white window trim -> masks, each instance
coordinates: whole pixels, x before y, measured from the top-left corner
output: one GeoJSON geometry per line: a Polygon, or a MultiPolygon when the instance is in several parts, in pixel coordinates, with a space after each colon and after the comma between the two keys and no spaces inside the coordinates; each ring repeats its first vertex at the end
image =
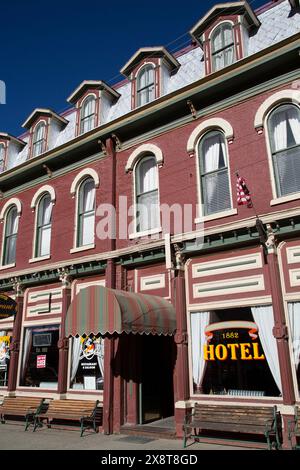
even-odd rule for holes
{"type": "MultiPolygon", "coordinates": [[[[2,270],[12,268],[16,266],[16,261],[13,263],[6,265],[3,264],[4,260],[4,254],[5,256],[4,249],[5,245],[4,240],[5,242],[5,237],[7,221],[7,215],[12,206],[16,206],[17,210],[18,224],[18,232],[19,230],[19,224],[20,218],[22,211],[22,205],[19,199],[15,198],[11,198],[11,199],[7,201],[5,205],[3,207],[0,214],[0,222],[3,223],[2,243],[1,254],[0,270],[2,270]]],[[[17,231],[17,235],[18,237],[18,233],[17,231]]]]}
{"type": "Polygon", "coordinates": [[[198,208],[198,212],[194,222],[196,224],[211,220],[213,220],[228,216],[237,214],[237,209],[233,207],[233,202],[231,180],[229,150],[228,141],[233,139],[233,129],[229,122],[221,118],[214,118],[205,121],[195,128],[188,140],[187,149],[188,153],[195,155],[196,159],[197,190],[198,208]],[[225,138],[225,142],[227,161],[229,188],[231,208],[225,211],[217,212],[213,214],[205,215],[203,213],[201,187],[201,178],[199,161],[200,157],[199,152],[199,147],[200,141],[209,131],[218,131],[223,133],[225,138]]]}
{"type": "Polygon", "coordinates": [[[75,253],[83,251],[88,250],[95,248],[95,243],[91,244],[78,247],[73,247],[75,248],[70,249],[70,253],[75,253]]]}
{"type": "Polygon", "coordinates": [[[200,124],[194,129],[189,138],[187,144],[187,153],[191,156],[195,154],[200,138],[206,133],[211,130],[222,130],[228,143],[232,143],[234,136],[234,132],[232,127],[229,122],[222,118],[213,118],[206,120],[200,124]]]}
{"type": "MultiPolygon", "coordinates": [[[[140,154],[140,158],[136,158],[134,167],[133,172],[133,188],[134,214],[133,218],[134,226],[134,232],[129,235],[129,239],[134,239],[156,234],[162,232],[161,222],[160,203],[160,192],[159,171],[157,166],[157,170],[158,188],[157,187],[158,194],[159,219],[160,226],[148,230],[139,232],[135,229],[137,228],[136,210],[137,200],[136,202],[137,197],[136,190],[136,170],[137,166],[142,159],[146,156],[152,156],[156,157],[155,155],[146,155],[140,154]]],[[[157,164],[157,157],[156,161],[157,164]]]]}
{"type": "Polygon", "coordinates": [[[51,198],[51,201],[54,205],[56,201],[56,196],[55,191],[53,187],[49,185],[45,185],[43,186],[37,190],[32,199],[31,204],[31,209],[35,209],[39,202],[41,196],[45,193],[49,193],[51,198]]]}
{"type": "MultiPolygon", "coordinates": [[[[211,72],[214,73],[223,69],[215,70],[214,71],[213,62],[212,38],[216,30],[217,29],[224,24],[230,24],[232,28],[232,32],[234,47],[234,59],[233,63],[237,61],[236,46],[236,38],[234,28],[234,22],[230,20],[224,20],[220,22],[219,22],[212,30],[209,35],[210,49],[210,56],[211,72]]],[[[243,38],[241,38],[242,46],[243,49],[243,38]]]]}
{"type": "Polygon", "coordinates": [[[264,128],[267,121],[267,115],[269,115],[271,110],[276,106],[280,104],[295,104],[299,106],[300,102],[300,91],[297,89],[291,90],[293,89],[286,89],[275,93],[264,101],[257,110],[254,121],[254,126],[258,133],[262,133],[263,128],[264,128]]]}
{"type": "Polygon", "coordinates": [[[162,166],[164,162],[164,158],[162,150],[156,145],[154,144],[144,144],[140,146],[137,149],[132,152],[127,161],[125,168],[126,172],[133,171],[136,165],[136,164],[144,154],[153,154],[156,159],[157,164],[160,168],[162,166]]]}
{"type": "Polygon", "coordinates": [[[81,132],[81,128],[82,116],[83,108],[85,101],[91,97],[93,97],[95,101],[94,123],[94,125],[93,129],[97,127],[98,123],[97,121],[96,123],[97,111],[97,102],[98,96],[94,93],[90,92],[85,96],[78,107],[79,111],[78,133],[78,135],[82,135],[86,132],[81,132]]]}
{"type": "MultiPolygon", "coordinates": [[[[279,95],[281,96],[280,100],[270,100],[276,96],[280,94],[275,94],[263,103],[270,102],[268,103],[273,103],[271,107],[269,105],[266,112],[264,115],[264,120],[262,124],[256,130],[260,133],[259,129],[265,128],[265,139],[268,161],[269,167],[269,171],[271,183],[272,194],[273,198],[270,202],[270,206],[272,206],[299,199],[300,197],[300,192],[294,193],[289,194],[285,196],[278,196],[277,191],[276,181],[274,168],[273,161],[273,156],[271,148],[270,138],[268,126],[268,120],[271,114],[277,106],[284,105],[292,105],[296,106],[300,109],[300,99],[299,103],[290,101],[283,98],[283,95],[279,95]]],[[[300,92],[299,94],[299,100],[300,98],[300,92]]],[[[264,106],[262,104],[261,108],[264,106]]]]}
{"type": "Polygon", "coordinates": [[[136,72],[135,77],[136,81],[135,94],[135,108],[139,108],[154,101],[156,96],[156,90],[157,86],[156,79],[156,72],[155,70],[157,66],[155,63],[151,62],[146,62],[142,64],[136,72]],[[154,75],[154,100],[151,101],[142,105],[138,105],[138,88],[139,76],[143,69],[150,66],[152,67],[154,75]]]}
{"type": "Polygon", "coordinates": [[[75,196],[81,183],[83,179],[90,177],[94,179],[95,184],[95,188],[99,188],[100,182],[98,174],[94,169],[90,168],[85,168],[77,174],[72,183],[70,190],[72,197],[76,197],[75,196]]]}
{"type": "MultiPolygon", "coordinates": [[[[35,212],[34,221],[34,228],[32,248],[32,257],[29,261],[29,263],[32,263],[45,260],[51,258],[51,249],[49,255],[40,256],[36,256],[37,240],[37,234],[38,210],[35,209],[38,207],[42,198],[46,193],[50,194],[51,201],[52,205],[52,210],[55,203],[55,191],[51,186],[45,185],[36,192],[32,200],[31,205],[32,210],[35,212]],[[45,188],[48,188],[47,191],[45,188]],[[43,188],[45,189],[42,191],[43,188]]],[[[51,221],[51,233],[52,231],[52,219],[51,221]]],[[[51,237],[50,239],[50,248],[51,246],[51,237]]]]}
{"type": "Polygon", "coordinates": [[[43,154],[47,149],[47,131],[48,121],[44,120],[46,119],[41,119],[36,123],[32,129],[32,139],[30,153],[31,157],[34,158],[38,156],[43,154]],[[42,124],[43,124],[44,130],[43,145],[42,152],[35,155],[34,154],[34,147],[35,141],[34,143],[34,138],[36,131],[37,127],[42,124]]]}

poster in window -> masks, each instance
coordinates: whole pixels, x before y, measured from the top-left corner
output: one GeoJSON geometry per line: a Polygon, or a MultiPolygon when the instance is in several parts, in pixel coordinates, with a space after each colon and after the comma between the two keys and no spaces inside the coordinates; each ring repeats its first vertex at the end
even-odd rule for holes
{"type": "Polygon", "coordinates": [[[6,370],[10,357],[10,336],[0,336],[0,370],[6,370]]]}

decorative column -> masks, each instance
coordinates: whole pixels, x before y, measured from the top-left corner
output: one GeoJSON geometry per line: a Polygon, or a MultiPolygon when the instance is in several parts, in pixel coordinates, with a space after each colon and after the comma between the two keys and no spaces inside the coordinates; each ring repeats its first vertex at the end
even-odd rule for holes
{"type": "Polygon", "coordinates": [[[17,304],[17,309],[14,321],[13,331],[12,338],[12,342],[10,347],[11,353],[9,369],[8,380],[8,390],[9,394],[14,394],[11,392],[15,392],[17,383],[17,379],[18,365],[20,350],[20,342],[23,312],[24,296],[23,288],[18,278],[13,278],[13,288],[15,295],[15,300],[17,304]]]}
{"type": "MultiPolygon", "coordinates": [[[[61,320],[60,335],[58,343],[59,355],[58,380],[58,394],[65,395],[67,391],[68,371],[68,359],[69,339],[65,337],[65,326],[66,316],[71,300],[71,283],[72,279],[67,268],[58,269],[59,277],[62,284],[62,313],[61,320]]],[[[61,398],[65,398],[62,395],[61,398]]]]}
{"type": "MultiPolygon", "coordinates": [[[[114,403],[114,384],[113,363],[115,352],[115,339],[112,337],[108,338],[107,336],[104,340],[104,386],[103,395],[104,393],[103,402],[103,428],[104,434],[109,434],[113,433],[113,425],[114,403]]],[[[106,275],[106,287],[111,288],[115,288],[115,265],[114,260],[110,259],[111,260],[107,260],[106,275]]]]}
{"type": "Polygon", "coordinates": [[[184,258],[181,250],[179,246],[175,244],[175,255],[176,259],[175,276],[173,280],[173,305],[175,306],[176,314],[176,322],[177,326],[175,338],[177,353],[174,375],[174,389],[175,411],[175,415],[176,433],[177,437],[182,437],[182,425],[185,415],[191,410],[186,405],[186,403],[189,398],[189,381],[188,358],[188,347],[187,324],[185,285],[184,258]]]}
{"type": "MultiPolygon", "coordinates": [[[[277,251],[276,239],[271,226],[267,224],[267,235],[268,237],[266,243],[268,269],[271,287],[271,291],[274,319],[274,323],[273,334],[277,343],[281,379],[282,385],[282,395],[284,405],[293,405],[295,402],[295,395],[292,374],[291,358],[290,357],[288,341],[288,331],[285,319],[284,310],[284,305],[278,260],[277,251]]],[[[285,416],[282,412],[283,428],[283,448],[288,448],[289,446],[287,434],[287,420],[291,418],[291,415],[285,416]]]]}

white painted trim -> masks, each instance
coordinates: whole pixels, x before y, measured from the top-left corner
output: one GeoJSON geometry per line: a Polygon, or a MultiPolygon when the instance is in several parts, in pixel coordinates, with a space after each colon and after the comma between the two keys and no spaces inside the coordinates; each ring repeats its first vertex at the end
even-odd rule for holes
{"type": "Polygon", "coordinates": [[[286,196],[279,197],[271,200],[270,203],[271,206],[277,205],[291,201],[297,200],[300,199],[300,194],[299,192],[297,193],[293,193],[286,196]]]}
{"type": "Polygon", "coordinates": [[[150,229],[146,231],[136,232],[129,234],[129,239],[134,239],[139,238],[156,234],[162,233],[162,227],[157,227],[159,228],[150,229]]]}
{"type": "Polygon", "coordinates": [[[6,213],[10,207],[11,206],[15,205],[17,208],[17,212],[19,216],[21,215],[22,211],[22,205],[21,201],[17,198],[11,198],[6,202],[2,208],[0,215],[0,221],[3,221],[6,215],[6,213]]]}
{"type": "Polygon", "coordinates": [[[126,172],[131,171],[133,171],[134,166],[141,157],[146,154],[152,154],[155,156],[156,160],[158,166],[162,166],[164,159],[162,151],[159,147],[153,144],[143,144],[136,149],[132,152],[127,161],[125,168],[126,172]]]}
{"type": "Polygon", "coordinates": [[[263,128],[265,123],[268,112],[278,104],[284,104],[285,102],[289,103],[293,103],[299,105],[300,101],[300,93],[298,89],[286,89],[275,93],[264,101],[257,110],[254,121],[254,126],[256,129],[263,128]]]}
{"type": "Polygon", "coordinates": [[[2,265],[0,266],[0,270],[3,270],[15,267],[16,265],[16,263],[11,263],[13,264],[6,265],[2,265]]]}
{"type": "Polygon", "coordinates": [[[195,280],[195,278],[205,277],[228,273],[237,272],[262,268],[262,257],[260,252],[259,252],[244,256],[239,256],[227,258],[221,258],[217,260],[206,262],[202,262],[192,265],[192,276],[195,280]],[[199,268],[202,270],[199,272],[199,268]]]}
{"type": "Polygon", "coordinates": [[[207,221],[213,220],[230,216],[235,215],[239,212],[238,211],[235,207],[234,209],[231,209],[213,214],[196,218],[194,221],[195,224],[200,224],[207,221]]]}
{"type": "Polygon", "coordinates": [[[78,247],[75,247],[70,250],[70,253],[75,253],[88,250],[96,248],[95,247],[95,243],[91,244],[78,247]]]}
{"type": "Polygon", "coordinates": [[[264,290],[265,286],[264,281],[264,275],[255,275],[257,276],[241,277],[232,279],[220,280],[216,280],[212,282],[208,282],[200,283],[193,285],[193,296],[195,299],[211,297],[216,297],[221,295],[234,294],[240,294],[240,293],[264,290]],[[199,292],[199,288],[208,290],[199,292]],[[253,285],[249,285],[250,282],[253,285]]]}
{"type": "Polygon", "coordinates": [[[73,282],[72,288],[73,286],[72,294],[72,298],[80,292],[81,290],[91,286],[101,286],[105,287],[105,279],[100,279],[102,280],[97,280],[86,282],[77,282],[75,285],[73,282]],[[75,293],[74,295],[74,291],[75,289],[75,293]]]}
{"type": "Polygon", "coordinates": [[[300,269],[291,269],[289,270],[289,274],[290,286],[293,287],[299,287],[300,285],[300,269]]]}
{"type": "Polygon", "coordinates": [[[95,187],[98,188],[100,184],[98,173],[93,169],[91,168],[85,168],[79,172],[73,181],[70,189],[70,193],[71,193],[73,197],[76,193],[80,184],[84,178],[89,177],[93,178],[95,183],[95,187]]]}
{"type": "Polygon", "coordinates": [[[234,132],[232,127],[229,122],[222,118],[212,118],[204,121],[196,127],[189,137],[187,144],[187,152],[190,154],[195,152],[196,146],[198,144],[198,140],[207,132],[214,129],[217,130],[222,130],[227,140],[233,140],[234,136],[234,132]]]}
{"type": "Polygon", "coordinates": [[[165,273],[160,273],[162,274],[158,274],[150,276],[146,276],[140,277],[140,291],[146,291],[160,289],[164,288],[166,284],[165,273]],[[146,283],[150,282],[150,284],[146,283]]]}
{"type": "Polygon", "coordinates": [[[194,304],[189,304],[187,307],[188,311],[193,312],[213,310],[230,308],[239,307],[252,306],[256,306],[272,304],[272,296],[263,296],[261,297],[232,299],[216,301],[194,304]]]}
{"type": "Polygon", "coordinates": [[[45,255],[41,257],[32,258],[28,260],[30,261],[27,262],[32,263],[43,261],[51,258],[51,255],[45,255]]]}
{"type": "Polygon", "coordinates": [[[30,290],[28,296],[27,301],[27,305],[33,303],[37,304],[36,303],[40,301],[43,302],[41,301],[49,300],[49,296],[51,293],[51,296],[52,300],[56,299],[61,299],[62,297],[62,289],[58,287],[58,288],[34,290],[34,291],[30,290]],[[40,298],[43,297],[42,299],[40,298]]]}
{"type": "Polygon", "coordinates": [[[295,264],[295,263],[299,264],[300,262],[300,245],[297,246],[289,247],[288,246],[286,250],[287,254],[287,260],[288,264],[295,264]],[[296,260],[297,255],[299,255],[299,256],[296,260]]]}
{"type": "Polygon", "coordinates": [[[55,205],[56,197],[55,191],[53,187],[49,185],[45,185],[43,186],[37,190],[32,199],[31,204],[31,208],[34,209],[37,205],[39,201],[39,198],[45,193],[49,193],[51,198],[51,202],[55,205]]]}

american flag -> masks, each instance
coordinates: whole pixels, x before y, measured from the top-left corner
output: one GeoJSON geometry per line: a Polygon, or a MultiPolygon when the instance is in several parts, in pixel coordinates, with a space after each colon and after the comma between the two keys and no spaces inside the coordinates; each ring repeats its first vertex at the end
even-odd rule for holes
{"type": "Polygon", "coordinates": [[[236,182],[237,190],[237,204],[240,205],[245,205],[249,208],[253,207],[250,192],[246,184],[246,183],[245,179],[237,174],[237,184],[236,182]]]}

